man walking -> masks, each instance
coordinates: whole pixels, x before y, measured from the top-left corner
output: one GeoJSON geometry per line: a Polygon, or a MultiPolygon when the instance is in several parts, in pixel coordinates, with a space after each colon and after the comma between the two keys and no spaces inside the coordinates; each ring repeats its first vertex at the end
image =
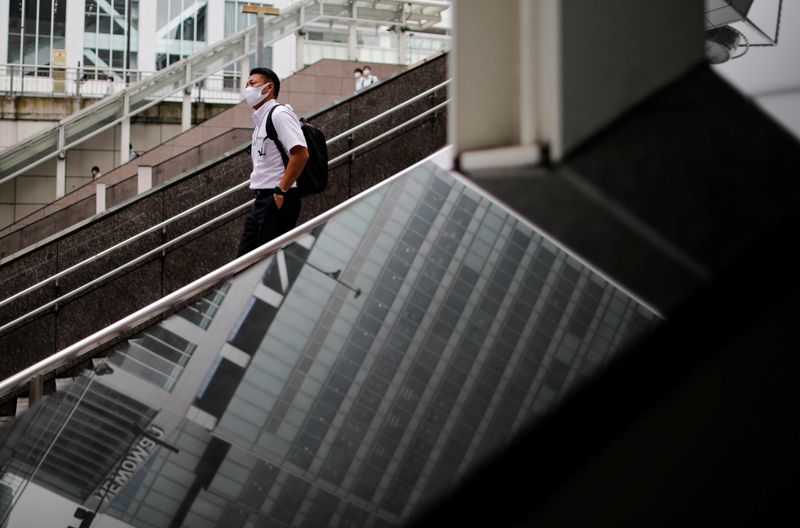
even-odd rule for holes
{"type": "Polygon", "coordinates": [[[253,116],[254,126],[252,137],[251,155],[253,168],[250,178],[250,187],[255,193],[255,201],[246,221],[237,252],[237,258],[294,228],[299,217],[301,203],[296,181],[303,169],[309,156],[307,146],[298,117],[288,108],[277,103],[280,87],[280,79],[271,69],[261,67],[252,69],[245,90],[245,100],[254,110],[253,116]],[[267,137],[267,123],[270,113],[277,137],[288,157],[288,162],[284,165],[283,159],[276,143],[267,137]]]}

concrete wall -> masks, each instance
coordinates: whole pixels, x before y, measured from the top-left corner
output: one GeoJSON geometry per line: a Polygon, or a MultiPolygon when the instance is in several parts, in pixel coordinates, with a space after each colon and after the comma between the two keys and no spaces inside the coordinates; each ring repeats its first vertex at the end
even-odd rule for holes
{"type": "MultiPolygon", "coordinates": [[[[210,227],[194,238],[149,259],[115,277],[104,280],[96,287],[60,304],[57,310],[51,309],[0,334],[0,377],[4,378],[98,330],[229,261],[234,257],[246,212],[210,227]]],[[[0,269],[0,298],[5,298],[158,222],[247,179],[251,168],[250,158],[245,148],[204,169],[172,181],[35,248],[5,263],[0,269]]],[[[443,147],[446,141],[446,113],[441,113],[392,136],[385,141],[331,167],[329,188],[325,193],[304,199],[301,221],[313,217],[443,147]]],[[[90,280],[119,267],[130,259],[251,198],[250,191],[241,190],[218,203],[168,227],[164,233],[157,232],[74,273],[0,310],[0,326],[10,321],[60,294],[71,291],[90,280]]],[[[387,82],[312,116],[313,121],[331,137],[446,79],[446,56],[440,56],[387,82]]],[[[382,123],[377,123],[358,133],[351,141],[331,146],[330,158],[356,145],[443,101],[446,93],[442,90],[435,96],[421,100],[382,123]]]]}
{"type": "Polygon", "coordinates": [[[681,3],[656,0],[497,0],[490,5],[485,2],[455,2],[452,9],[454,28],[452,63],[454,110],[449,132],[457,153],[538,143],[548,144],[552,155],[558,159],[650,95],[703,61],[703,3],[699,0],[681,3]]]}

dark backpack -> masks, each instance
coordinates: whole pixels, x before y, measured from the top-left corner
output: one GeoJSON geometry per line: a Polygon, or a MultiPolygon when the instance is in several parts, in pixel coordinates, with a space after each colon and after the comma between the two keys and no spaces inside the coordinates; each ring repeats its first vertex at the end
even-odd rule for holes
{"type": "MultiPolygon", "coordinates": [[[[305,196],[322,192],[326,188],[328,180],[328,154],[325,134],[301,117],[301,129],[306,140],[309,156],[306,164],[296,182],[301,196],[305,196]]],[[[272,120],[272,112],[280,105],[276,105],[268,112],[266,127],[267,137],[273,141],[278,149],[285,167],[288,163],[289,156],[279,139],[272,120]]]]}

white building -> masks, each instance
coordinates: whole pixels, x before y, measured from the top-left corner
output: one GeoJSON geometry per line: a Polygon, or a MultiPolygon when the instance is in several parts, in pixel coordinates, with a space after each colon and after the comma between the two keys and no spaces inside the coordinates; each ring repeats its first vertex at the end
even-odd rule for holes
{"type": "MultiPolygon", "coordinates": [[[[296,2],[289,0],[250,0],[0,0],[0,52],[1,76],[15,75],[52,77],[54,67],[65,74],[66,79],[106,80],[110,76],[116,84],[129,80],[125,70],[146,73],[160,70],[255,23],[256,16],[242,13],[242,5],[253,4],[284,8],[296,2]]],[[[274,54],[267,54],[268,63],[283,77],[322,58],[336,58],[378,63],[410,64],[447,47],[446,29],[417,33],[408,30],[422,28],[413,18],[419,14],[403,4],[424,4],[442,29],[448,27],[442,13],[449,2],[363,2],[348,0],[314,2],[307,15],[310,24],[299,34],[288,36],[275,45],[274,54]],[[392,15],[399,11],[407,11],[402,31],[397,31],[392,15]],[[316,8],[327,16],[324,20],[314,21],[316,8]]],[[[89,91],[98,90],[104,94],[103,87],[89,84],[89,91]]],[[[232,89],[238,87],[231,78],[226,84],[232,89]]],[[[230,78],[237,70],[234,65],[227,74],[230,78]]]]}
{"type": "Polygon", "coordinates": [[[369,64],[411,65],[449,47],[448,0],[385,0],[378,2],[363,0],[251,0],[0,0],[0,132],[0,227],[5,227],[90,181],[89,167],[99,166],[103,175],[130,159],[131,152],[151,149],[226,107],[241,102],[242,72],[256,65],[258,31],[252,31],[257,15],[243,13],[244,5],[272,6],[279,16],[266,16],[260,65],[272,67],[282,79],[322,59],[340,59],[369,64]],[[201,64],[177,63],[204,50],[208,59],[201,64]],[[154,107],[155,117],[143,117],[131,127],[131,119],[146,108],[154,107]],[[192,119],[194,103],[217,105],[192,119]],[[30,148],[31,144],[48,145],[47,152],[30,148]],[[163,102],[173,106],[165,111],[163,102]]]}

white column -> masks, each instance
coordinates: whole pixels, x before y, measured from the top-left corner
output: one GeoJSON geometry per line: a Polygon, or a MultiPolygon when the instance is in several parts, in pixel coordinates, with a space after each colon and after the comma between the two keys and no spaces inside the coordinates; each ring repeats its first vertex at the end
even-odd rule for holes
{"type": "Polygon", "coordinates": [[[183,94],[182,105],[181,121],[182,125],[182,131],[186,131],[191,128],[192,106],[191,86],[187,86],[184,90],[183,94]]]}
{"type": "Polygon", "coordinates": [[[56,199],[60,198],[65,195],[66,187],[66,153],[63,149],[65,142],[65,135],[64,127],[60,126],[58,130],[58,143],[59,153],[56,162],[56,199]]]}
{"type": "Polygon", "coordinates": [[[512,145],[517,144],[519,124],[518,94],[518,73],[515,66],[519,61],[518,36],[518,25],[510,22],[519,18],[518,0],[494,0],[490,9],[482,2],[454,2],[451,8],[453,20],[453,39],[449,70],[453,76],[451,91],[453,99],[449,113],[449,141],[455,145],[457,155],[465,151],[512,145]]]}
{"type": "Polygon", "coordinates": [[[120,161],[119,165],[123,165],[129,161],[130,153],[130,128],[129,105],[129,96],[125,94],[123,106],[125,115],[120,124],[120,161]]]}
{"type": "Polygon", "coordinates": [[[9,32],[9,0],[0,0],[0,63],[7,63],[8,42],[9,32]]]}
{"type": "Polygon", "coordinates": [[[349,24],[348,47],[348,59],[353,61],[358,60],[357,45],[357,23],[354,21],[350,21],[349,24]]]}
{"type": "Polygon", "coordinates": [[[96,215],[106,210],[106,184],[96,184],[96,215]]]}
{"type": "MultiPolygon", "coordinates": [[[[79,61],[84,67],[83,51],[84,47],[85,1],[72,1],[66,3],[65,34],[66,64],[68,68],[76,68],[79,61]]],[[[1,56],[5,63],[5,53],[1,56]]]]}
{"type": "MultiPolygon", "coordinates": [[[[185,131],[191,128],[191,120],[192,102],[191,98],[192,90],[192,84],[187,84],[183,91],[181,120],[182,126],[182,131],[185,131]]],[[[185,82],[190,83],[192,78],[191,64],[187,64],[185,71],[185,82]]]]}
{"type": "MultiPolygon", "coordinates": [[[[250,56],[245,56],[240,60],[239,65],[239,69],[241,77],[239,88],[243,98],[244,94],[244,88],[246,81],[247,83],[250,67],[250,56]]],[[[249,35],[245,35],[244,44],[243,48],[245,51],[249,50],[251,42],[249,35]]]]}
{"type": "Polygon", "coordinates": [[[66,158],[62,159],[59,157],[56,164],[56,199],[63,197],[65,195],[66,183],[66,158]]]}
{"type": "Polygon", "coordinates": [[[305,67],[304,54],[305,33],[306,32],[302,29],[297,32],[296,38],[295,55],[295,71],[299,71],[305,67]]]}
{"type": "Polygon", "coordinates": [[[141,166],[141,165],[137,167],[137,194],[140,194],[152,188],[152,166],[141,166]]]}
{"type": "Polygon", "coordinates": [[[130,118],[126,117],[121,121],[120,126],[120,166],[128,162],[130,157],[130,118]]]}
{"type": "Polygon", "coordinates": [[[351,15],[352,19],[349,23],[348,46],[348,59],[353,61],[358,60],[357,45],[357,23],[356,21],[358,13],[356,2],[351,2],[351,15]]]}
{"type": "Polygon", "coordinates": [[[454,30],[453,49],[450,55],[450,69],[454,79],[448,129],[456,154],[491,151],[486,161],[503,164],[536,162],[538,146],[547,144],[554,161],[559,159],[639,102],[704,60],[703,29],[703,2],[666,2],[659,0],[496,0],[488,10],[479,2],[454,2],[451,10],[454,30]]]}
{"type": "Polygon", "coordinates": [[[206,23],[206,29],[207,45],[211,45],[224,39],[225,21],[225,0],[210,0],[207,5],[207,21],[214,21],[214,23],[206,23]]]}
{"type": "Polygon", "coordinates": [[[399,30],[397,34],[398,46],[398,64],[408,64],[407,49],[407,36],[405,31],[399,30]]]}
{"type": "MultiPolygon", "coordinates": [[[[157,0],[140,0],[139,5],[138,53],[138,69],[142,71],[149,72],[155,71],[156,61],[156,22],[157,0]]],[[[215,24],[207,24],[207,28],[215,24]]],[[[216,20],[209,17],[208,20],[216,20]]]]}
{"type": "Polygon", "coordinates": [[[262,67],[266,66],[265,62],[264,37],[264,24],[265,16],[261,14],[256,14],[256,50],[255,54],[256,62],[256,67],[262,67]]]}

